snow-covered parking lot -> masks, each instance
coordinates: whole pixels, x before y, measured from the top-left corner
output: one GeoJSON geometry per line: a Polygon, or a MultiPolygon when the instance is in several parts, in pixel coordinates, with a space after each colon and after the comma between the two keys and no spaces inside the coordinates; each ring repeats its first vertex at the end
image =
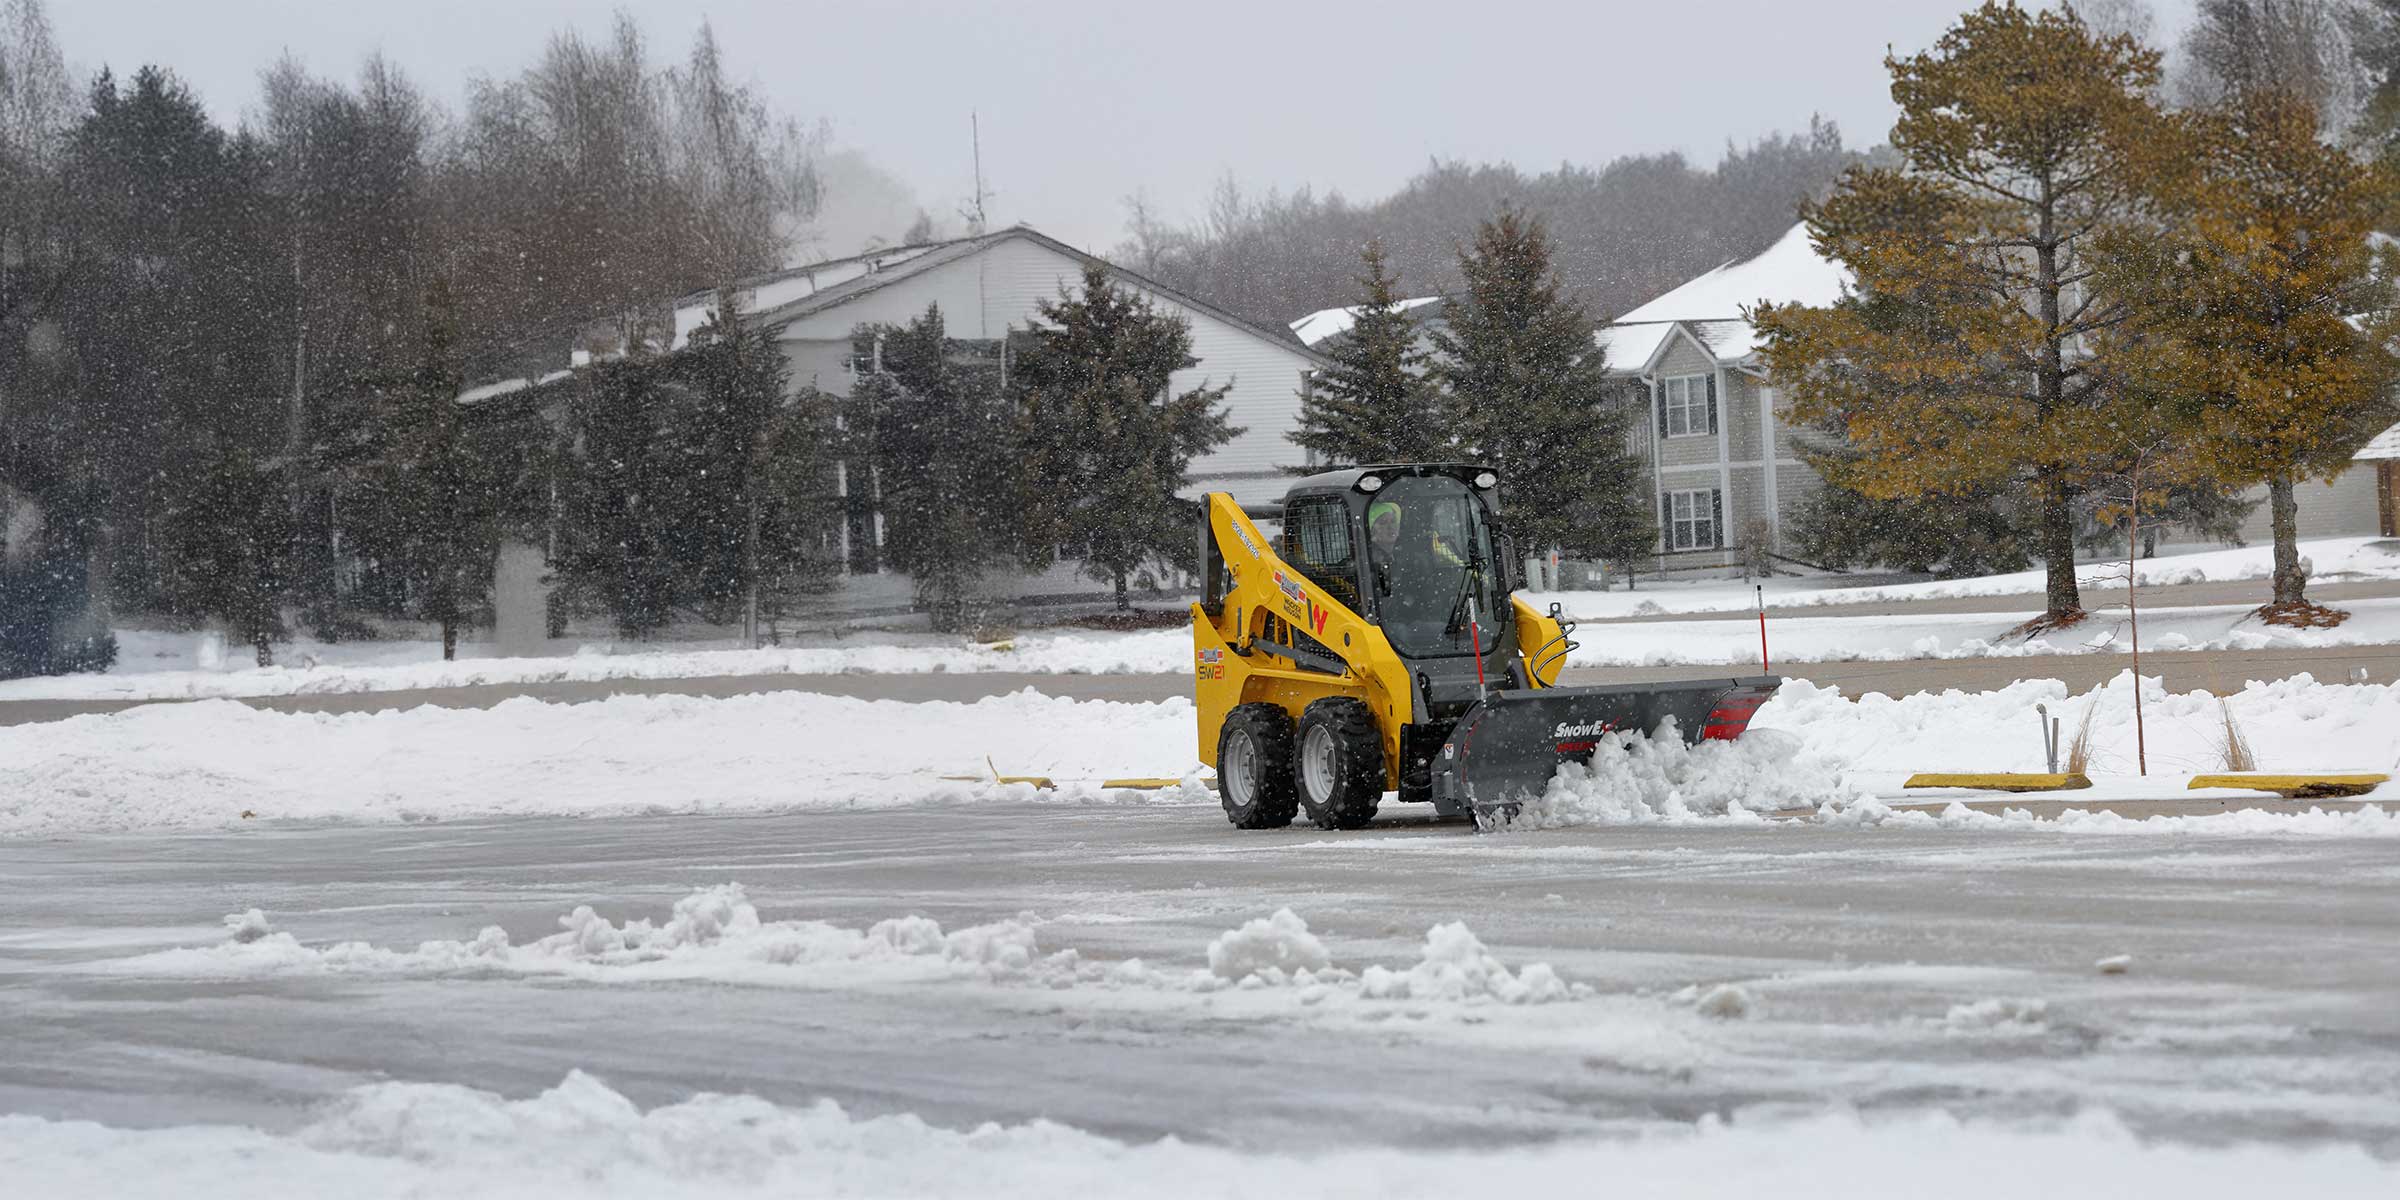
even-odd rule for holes
{"type": "Polygon", "coordinates": [[[2399,765],[2400,686],[2281,680],[2220,697],[2144,686],[2152,776],[2134,776],[2131,677],[2080,695],[2049,679],[1988,691],[1856,699],[1795,679],[1737,743],[1608,742],[1589,771],[1567,771],[1512,832],[1484,837],[1395,804],[1364,833],[1232,830],[1196,766],[1190,701],[1106,702],[1020,692],[963,703],[874,700],[801,692],[300,714],[211,699],[0,728],[0,1108],[0,1170],[9,1195],[917,1195],[1193,1194],[1448,1195],[1475,1188],[1576,1190],[1604,1177],[1646,1194],[1960,1194],[2390,1195],[2400,1180],[2400,890],[2393,784],[2350,809],[2122,818],[2104,811],[1904,807],[1910,770],[2038,768],[2034,705],[2092,724],[2093,800],[2170,796],[2219,760],[2228,713],[2270,768],[2383,770],[2399,765]],[[1184,776],[1159,791],[1106,787],[1118,775],[1184,776]],[[1055,788],[979,781],[993,769],[1053,777],[1055,788]]]}
{"type": "Polygon", "coordinates": [[[636,1195],[973,1194],[1448,1195],[1492,1187],[1575,1194],[1598,1180],[1645,1195],[1958,1195],[2387,1196],[2400,1182],[2399,880],[2384,839],[2148,836],[2065,839],[2026,832],[1735,824],[1589,828],[1487,838],[1405,822],[1363,835],[1240,834],[1206,808],[1075,808],[1001,803],[762,816],[301,826],[0,842],[0,999],[0,1174],[14,1195],[636,1195]]]}

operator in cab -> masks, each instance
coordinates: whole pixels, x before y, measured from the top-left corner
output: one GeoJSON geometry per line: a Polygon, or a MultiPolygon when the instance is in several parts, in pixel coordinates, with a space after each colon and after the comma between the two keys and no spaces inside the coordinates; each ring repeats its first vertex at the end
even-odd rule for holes
{"type": "MultiPolygon", "coordinates": [[[[1439,580],[1453,581],[1468,566],[1466,557],[1437,529],[1411,527],[1401,504],[1392,500],[1378,500],[1369,506],[1368,520],[1378,592],[1381,596],[1423,596],[1429,591],[1424,585],[1439,580]]],[[[1450,587],[1440,590],[1446,602],[1450,587]]]]}

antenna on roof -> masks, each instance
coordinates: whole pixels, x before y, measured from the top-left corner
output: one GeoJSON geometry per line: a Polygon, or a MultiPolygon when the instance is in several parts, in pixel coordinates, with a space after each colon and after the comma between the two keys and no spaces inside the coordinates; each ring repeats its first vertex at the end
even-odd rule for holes
{"type": "Polygon", "coordinates": [[[974,110],[970,113],[974,171],[974,190],[970,208],[962,208],[960,214],[968,223],[971,235],[980,235],[987,231],[985,202],[990,194],[986,189],[981,168],[980,149],[979,116],[974,110]]]}

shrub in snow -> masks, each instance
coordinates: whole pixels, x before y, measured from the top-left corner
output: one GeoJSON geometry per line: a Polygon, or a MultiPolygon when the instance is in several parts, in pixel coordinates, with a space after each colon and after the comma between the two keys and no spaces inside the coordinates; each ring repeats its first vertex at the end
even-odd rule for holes
{"type": "Polygon", "coordinates": [[[1208,947],[1207,956],[1211,973],[1222,980],[1237,981],[1274,972],[1274,982],[1300,971],[1321,972],[1330,966],[1330,956],[1322,942],[1309,931],[1305,921],[1286,906],[1269,917],[1252,919],[1238,928],[1218,936],[1208,947]]]}
{"type": "Polygon", "coordinates": [[[1427,932],[1420,962],[1403,972],[1371,966],[1360,977],[1361,993],[1368,998],[1465,1001],[1496,1001],[1509,1004],[1544,1003],[1572,998],[1589,990],[1572,988],[1546,963],[1529,964],[1513,975],[1462,922],[1439,924],[1427,932]]]}
{"type": "Polygon", "coordinates": [[[2116,955],[2100,959],[2095,964],[2095,968],[2102,974],[2122,974],[2128,971],[2132,961],[2131,955],[2116,955]]]}

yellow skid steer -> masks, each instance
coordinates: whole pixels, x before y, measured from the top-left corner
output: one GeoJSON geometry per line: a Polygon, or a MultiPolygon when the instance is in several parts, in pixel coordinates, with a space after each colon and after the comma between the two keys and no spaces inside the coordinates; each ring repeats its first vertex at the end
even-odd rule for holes
{"type": "Polygon", "coordinates": [[[1499,480],[1493,471],[1469,463],[1355,467],[1301,478],[1270,512],[1281,532],[1270,540],[1229,494],[1208,493],[1200,533],[1202,597],[1193,607],[1199,756],[1217,770],[1222,804],[1233,825],[1251,829],[1287,826],[1303,810],[1320,828],[1352,830],[1369,822],[1387,792],[1490,827],[1545,790],[1560,763],[1587,760],[1607,730],[1649,735],[1669,716],[1686,740],[1737,738],[1781,681],[1767,675],[1648,684],[1562,687],[1556,683],[1574,642],[1557,606],[1543,614],[1513,595],[1516,554],[1499,515],[1499,480]]]}

